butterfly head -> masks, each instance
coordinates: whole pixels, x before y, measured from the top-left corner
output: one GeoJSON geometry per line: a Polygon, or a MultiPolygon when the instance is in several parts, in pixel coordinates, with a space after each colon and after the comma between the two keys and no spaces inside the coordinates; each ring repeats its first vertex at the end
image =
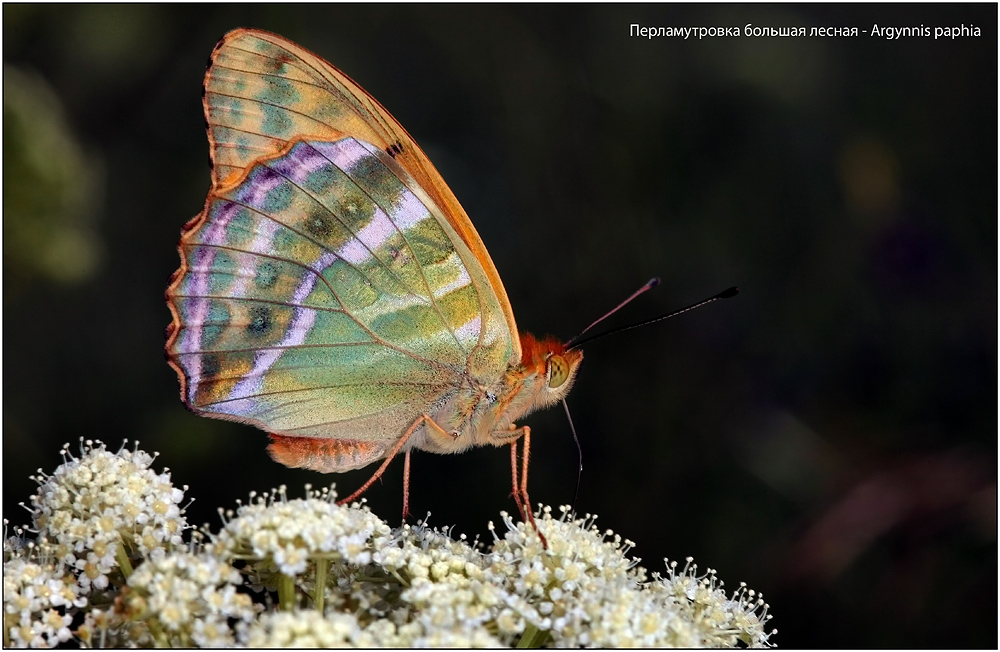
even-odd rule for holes
{"type": "Polygon", "coordinates": [[[527,412],[545,408],[562,400],[571,388],[583,357],[582,351],[578,349],[568,349],[560,340],[550,337],[539,339],[530,334],[521,334],[522,359],[521,364],[526,376],[535,378],[537,389],[534,393],[534,398],[527,412]]]}

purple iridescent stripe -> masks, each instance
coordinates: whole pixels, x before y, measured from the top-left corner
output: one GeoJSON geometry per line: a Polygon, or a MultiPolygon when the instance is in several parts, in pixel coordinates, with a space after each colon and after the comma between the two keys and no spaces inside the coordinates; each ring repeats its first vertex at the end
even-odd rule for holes
{"type": "MultiPolygon", "coordinates": [[[[209,312],[209,301],[205,296],[208,292],[210,272],[215,255],[215,249],[211,247],[199,247],[195,253],[190,272],[193,277],[191,284],[192,294],[199,298],[193,299],[190,303],[187,333],[177,350],[182,353],[201,351],[202,328],[209,312]]],[[[230,221],[239,209],[238,204],[226,203],[215,210],[214,215],[210,214],[210,221],[202,239],[202,244],[224,244],[226,230],[230,221]]],[[[195,398],[201,378],[202,368],[200,356],[191,356],[187,369],[189,378],[188,389],[188,402],[195,406],[195,398]]]]}
{"type": "MultiPolygon", "coordinates": [[[[431,214],[421,201],[408,189],[402,185],[390,205],[385,207],[389,214],[383,211],[381,206],[376,205],[370,222],[356,234],[356,238],[344,244],[337,252],[342,258],[354,264],[359,264],[369,259],[372,251],[377,249],[398,232],[403,232],[413,227],[423,220],[431,218],[431,214]]],[[[382,165],[378,157],[353,138],[346,138],[332,143],[322,142],[309,143],[314,149],[351,177],[351,168],[363,161],[372,159],[382,165]]]]}
{"type": "Polygon", "coordinates": [[[269,164],[274,170],[297,184],[302,184],[310,174],[330,165],[330,160],[313,146],[305,144],[298,144],[285,157],[275,160],[269,164]]]}
{"type": "MultiPolygon", "coordinates": [[[[263,377],[281,356],[286,348],[302,345],[313,327],[316,316],[315,310],[298,306],[296,309],[285,335],[276,348],[256,352],[253,368],[236,384],[223,404],[215,406],[216,411],[237,415],[254,414],[258,408],[258,401],[252,398],[261,392],[263,384],[263,377]]],[[[322,271],[338,259],[334,254],[326,252],[311,267],[315,273],[305,275],[297,287],[292,300],[292,304],[301,304],[312,291],[322,271]]]]}

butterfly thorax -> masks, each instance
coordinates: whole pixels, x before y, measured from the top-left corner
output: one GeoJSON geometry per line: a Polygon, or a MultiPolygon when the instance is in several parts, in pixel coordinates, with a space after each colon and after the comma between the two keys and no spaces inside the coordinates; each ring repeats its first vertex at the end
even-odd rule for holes
{"type": "Polygon", "coordinates": [[[561,342],[554,338],[537,339],[529,334],[521,334],[522,357],[518,362],[509,366],[503,375],[494,383],[484,384],[469,378],[432,416],[441,429],[425,428],[414,443],[415,447],[438,453],[457,453],[474,446],[505,445],[520,436],[517,420],[533,411],[547,407],[561,400],[570,389],[583,356],[580,350],[567,350],[561,342]]]}
{"type": "Polygon", "coordinates": [[[568,350],[560,340],[550,337],[539,339],[528,333],[522,333],[520,337],[522,356],[520,362],[510,366],[503,378],[492,390],[496,399],[489,428],[479,433],[477,444],[482,445],[488,444],[499,445],[507,444],[510,440],[504,433],[517,427],[517,420],[537,410],[548,407],[562,400],[571,388],[583,356],[581,350],[568,350]]]}

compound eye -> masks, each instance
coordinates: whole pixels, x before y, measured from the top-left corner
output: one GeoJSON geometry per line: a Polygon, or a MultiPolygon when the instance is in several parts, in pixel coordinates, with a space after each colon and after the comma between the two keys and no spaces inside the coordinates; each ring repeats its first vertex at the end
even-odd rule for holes
{"type": "Polygon", "coordinates": [[[565,358],[559,355],[554,355],[549,358],[548,363],[549,378],[548,385],[551,388],[557,388],[566,382],[569,376],[570,368],[568,363],[565,358]]]}

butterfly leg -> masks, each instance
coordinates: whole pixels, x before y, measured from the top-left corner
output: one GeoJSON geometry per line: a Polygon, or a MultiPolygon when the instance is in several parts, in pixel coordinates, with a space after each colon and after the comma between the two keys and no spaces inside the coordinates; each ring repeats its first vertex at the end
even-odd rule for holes
{"type": "Polygon", "coordinates": [[[532,525],[537,533],[543,545],[543,548],[548,549],[547,541],[535,522],[530,500],[527,489],[528,475],[528,466],[530,446],[530,427],[523,425],[523,454],[522,463],[521,484],[520,488],[526,512],[532,525]]]}
{"type": "Polygon", "coordinates": [[[511,467],[512,489],[512,495],[518,508],[522,521],[527,520],[524,508],[522,504],[517,481],[518,474],[517,469],[517,439],[511,442],[511,467]]]}
{"type": "Polygon", "coordinates": [[[524,430],[522,426],[511,430],[500,431],[492,433],[494,443],[499,446],[510,442],[511,450],[511,463],[512,495],[518,508],[522,521],[527,521],[527,517],[521,500],[521,493],[518,486],[517,442],[523,435],[524,430]]]}
{"type": "Polygon", "coordinates": [[[547,541],[539,529],[534,517],[527,489],[528,468],[530,449],[530,427],[522,426],[515,430],[503,433],[506,437],[519,431],[523,433],[523,452],[520,485],[519,487],[517,477],[517,456],[516,451],[517,439],[511,442],[511,458],[513,495],[523,521],[528,520],[540,537],[544,548],[548,548],[547,541]]]}
{"type": "MultiPolygon", "coordinates": [[[[388,454],[385,460],[369,480],[347,498],[337,501],[338,505],[349,504],[363,494],[374,482],[380,478],[394,457],[403,447],[411,436],[422,424],[427,423],[429,427],[445,432],[427,415],[420,415],[399,440],[388,454]]],[[[408,512],[409,461],[410,455],[410,450],[405,453],[404,470],[404,495],[403,514],[404,522],[408,512]]]]}
{"type": "Polygon", "coordinates": [[[410,464],[411,450],[407,450],[405,454],[404,461],[403,488],[403,507],[402,520],[405,523],[409,515],[409,484],[410,464]]]}

